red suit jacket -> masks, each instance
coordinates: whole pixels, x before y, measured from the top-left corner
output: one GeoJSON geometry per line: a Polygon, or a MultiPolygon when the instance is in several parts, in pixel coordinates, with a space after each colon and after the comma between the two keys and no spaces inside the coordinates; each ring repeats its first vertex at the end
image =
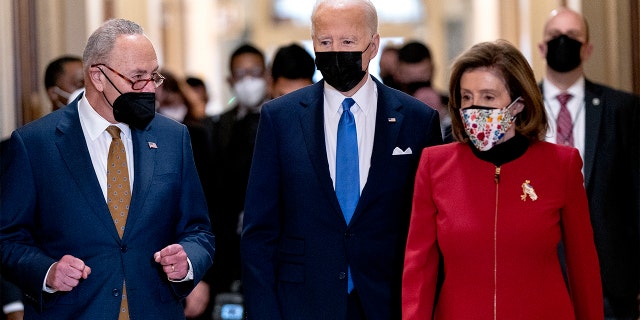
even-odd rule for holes
{"type": "Polygon", "coordinates": [[[403,319],[442,319],[603,319],[602,296],[598,263],[589,216],[588,205],[581,172],[582,162],[577,149],[542,142],[532,143],[522,156],[499,167],[475,157],[468,144],[456,143],[428,148],[423,151],[416,178],[411,221],[406,250],[403,284],[403,319]],[[568,289],[563,277],[557,253],[557,247],[560,240],[564,242],[567,260],[568,289]],[[436,286],[439,258],[443,258],[444,280],[436,301],[436,286]]]}

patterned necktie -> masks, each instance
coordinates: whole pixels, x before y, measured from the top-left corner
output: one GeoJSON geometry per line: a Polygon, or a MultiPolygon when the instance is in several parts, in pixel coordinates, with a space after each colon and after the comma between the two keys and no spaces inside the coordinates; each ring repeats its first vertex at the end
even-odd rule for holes
{"type": "Polygon", "coordinates": [[[570,146],[574,146],[573,129],[573,124],[571,115],[567,107],[567,103],[572,97],[572,95],[568,93],[562,93],[557,96],[557,98],[560,103],[560,110],[558,114],[557,121],[557,126],[556,143],[570,146]]]}
{"type": "MultiPolygon", "coordinates": [[[[128,214],[131,197],[129,175],[125,148],[123,142],[120,137],[120,129],[116,126],[110,126],[105,130],[111,135],[112,139],[109,149],[107,164],[107,204],[120,238],[122,238],[128,214]]],[[[121,305],[118,320],[124,320],[129,319],[128,305],[126,291],[126,287],[123,282],[121,305]]]]}
{"type": "MultiPolygon", "coordinates": [[[[360,194],[359,164],[357,135],[355,119],[349,108],[356,102],[351,98],[345,98],[342,103],[343,111],[338,126],[336,156],[336,170],[335,191],[347,225],[348,225],[354,212],[358,202],[360,194]]],[[[348,292],[353,291],[353,284],[349,267],[348,272],[348,292]]]]}

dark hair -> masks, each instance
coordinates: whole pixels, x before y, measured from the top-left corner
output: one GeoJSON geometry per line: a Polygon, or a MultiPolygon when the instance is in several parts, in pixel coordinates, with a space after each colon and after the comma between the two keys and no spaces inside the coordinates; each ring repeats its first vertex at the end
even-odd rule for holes
{"type": "Polygon", "coordinates": [[[243,54],[254,54],[260,57],[264,66],[265,62],[264,54],[261,51],[254,46],[250,44],[246,43],[237,48],[232,54],[229,61],[229,66],[230,72],[234,73],[232,69],[234,61],[237,57],[243,54]]]}
{"type": "Polygon", "coordinates": [[[468,138],[464,130],[460,113],[461,103],[460,81],[464,73],[482,67],[492,68],[501,75],[507,87],[512,101],[521,96],[524,107],[515,119],[515,126],[516,132],[523,135],[533,142],[544,139],[548,125],[542,95],[535,79],[533,71],[526,59],[517,48],[505,40],[498,40],[494,42],[483,42],[475,45],[458,57],[454,63],[451,74],[449,92],[450,96],[449,109],[451,115],[453,135],[457,141],[467,142],[468,138]]]}
{"type": "Polygon", "coordinates": [[[315,70],[315,64],[314,60],[308,52],[302,47],[296,44],[289,44],[291,45],[281,47],[277,52],[272,63],[271,74],[274,81],[281,77],[289,79],[307,79],[312,80],[315,70]]]}
{"type": "Polygon", "coordinates": [[[188,85],[192,87],[206,87],[205,83],[204,82],[201,78],[190,76],[185,80],[188,85]]]}
{"type": "Polygon", "coordinates": [[[413,41],[406,44],[398,50],[398,60],[401,62],[411,63],[415,63],[420,62],[426,59],[431,59],[431,54],[430,50],[426,45],[422,43],[417,41],[413,41]]]}
{"type": "Polygon", "coordinates": [[[79,56],[65,55],[54,60],[49,63],[46,68],[44,76],[44,84],[46,89],[56,86],[59,79],[64,73],[64,65],[71,62],[78,62],[82,63],[82,59],[79,56]]]}

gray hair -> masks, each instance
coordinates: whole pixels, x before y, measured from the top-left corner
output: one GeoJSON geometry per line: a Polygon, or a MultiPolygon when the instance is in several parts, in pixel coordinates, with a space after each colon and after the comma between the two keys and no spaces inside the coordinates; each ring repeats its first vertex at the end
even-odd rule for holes
{"type": "Polygon", "coordinates": [[[338,4],[351,5],[361,6],[364,10],[365,19],[367,23],[368,28],[372,36],[378,33],[378,17],[376,8],[370,0],[317,0],[313,8],[311,19],[312,23],[311,30],[312,37],[315,33],[315,24],[313,23],[316,17],[316,12],[319,7],[324,4],[331,6],[337,6],[338,4]]]}
{"type": "Polygon", "coordinates": [[[93,64],[102,63],[106,62],[115,44],[116,38],[121,35],[127,35],[144,34],[143,28],[135,22],[123,19],[110,19],[101,25],[89,38],[83,54],[83,61],[85,70],[93,64]]]}

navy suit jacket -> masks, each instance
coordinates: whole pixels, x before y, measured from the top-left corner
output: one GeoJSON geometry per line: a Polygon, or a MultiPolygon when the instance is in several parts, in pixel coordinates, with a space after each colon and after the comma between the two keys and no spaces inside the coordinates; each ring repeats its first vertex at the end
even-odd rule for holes
{"type": "Polygon", "coordinates": [[[116,319],[120,304],[122,284],[126,277],[126,284],[131,319],[184,319],[182,299],[188,294],[212,263],[214,247],[205,199],[198,178],[186,127],[157,114],[146,130],[132,129],[135,176],[130,209],[123,238],[119,237],[94,171],[79,119],[77,100],[66,107],[16,130],[11,137],[5,170],[2,175],[0,230],[1,259],[3,276],[17,283],[25,295],[25,314],[27,319],[116,319]],[[91,274],[70,292],[44,293],[42,288],[45,275],[52,264],[67,253],[81,259],[91,268],[91,274]],[[172,243],[178,243],[183,246],[193,266],[194,280],[180,283],[170,282],[159,264],[154,262],[153,253],[172,243]]]}
{"type": "Polygon", "coordinates": [[[584,175],[595,242],[600,262],[603,290],[617,316],[638,317],[638,303],[635,299],[640,292],[640,130],[640,97],[585,80],[585,130],[584,175]]]}
{"type": "Polygon", "coordinates": [[[347,265],[351,268],[353,282],[359,294],[367,319],[400,319],[400,311],[402,268],[409,220],[414,178],[421,150],[425,147],[442,143],[438,114],[416,99],[383,85],[374,79],[378,89],[378,100],[374,143],[368,179],[349,225],[345,221],[335,193],[329,171],[325,142],[323,110],[323,81],[266,103],[262,109],[246,198],[241,248],[245,302],[249,319],[339,319],[346,317],[347,297],[347,265]],[[413,150],[411,155],[391,155],[396,147],[413,150]]]}

